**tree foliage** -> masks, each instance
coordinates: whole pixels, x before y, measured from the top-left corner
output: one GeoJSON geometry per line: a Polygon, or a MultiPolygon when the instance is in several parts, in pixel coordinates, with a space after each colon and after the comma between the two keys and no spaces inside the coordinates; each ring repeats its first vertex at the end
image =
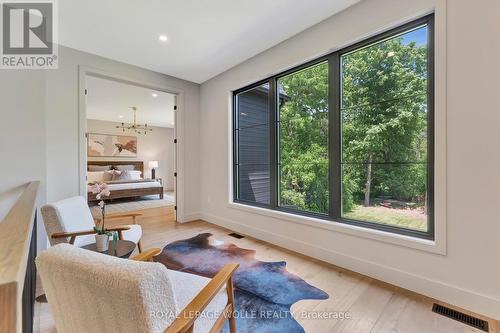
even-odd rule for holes
{"type": "Polygon", "coordinates": [[[295,207],[305,210],[327,213],[328,209],[328,90],[328,65],[324,63],[280,79],[278,84],[283,92],[280,98],[281,102],[279,119],[280,123],[280,201],[282,205],[295,207]]]}
{"type": "MultiPolygon", "coordinates": [[[[406,43],[401,36],[371,46],[343,56],[341,61],[342,89],[342,156],[343,210],[348,211],[357,203],[371,204],[371,198],[389,198],[423,203],[426,189],[427,134],[427,48],[413,43],[406,43]]],[[[324,213],[328,213],[328,65],[324,63],[290,75],[280,79],[279,145],[280,157],[280,205],[295,207],[299,209],[324,213]]]]}

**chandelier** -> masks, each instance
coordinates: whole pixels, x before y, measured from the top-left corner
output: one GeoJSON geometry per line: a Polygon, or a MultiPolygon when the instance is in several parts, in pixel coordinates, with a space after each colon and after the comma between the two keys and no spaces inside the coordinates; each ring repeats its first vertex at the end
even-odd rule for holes
{"type": "Polygon", "coordinates": [[[122,122],[121,125],[116,126],[116,128],[122,129],[124,133],[125,131],[126,130],[133,130],[135,133],[140,134],[147,134],[148,130],[150,132],[154,129],[150,128],[149,128],[147,124],[141,125],[142,124],[137,124],[136,115],[137,111],[137,107],[133,106],[134,107],[129,107],[133,110],[134,114],[134,120],[133,124],[129,123],[126,123],[122,122]]]}

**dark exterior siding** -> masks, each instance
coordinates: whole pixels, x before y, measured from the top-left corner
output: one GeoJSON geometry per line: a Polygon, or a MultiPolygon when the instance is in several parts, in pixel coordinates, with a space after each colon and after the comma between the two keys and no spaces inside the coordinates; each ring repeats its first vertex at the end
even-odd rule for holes
{"type": "Polygon", "coordinates": [[[269,133],[269,93],[265,86],[262,86],[240,94],[237,98],[238,115],[236,131],[236,137],[238,144],[238,157],[237,161],[238,181],[239,185],[238,190],[238,199],[248,201],[265,204],[270,204],[270,188],[269,133]]]}

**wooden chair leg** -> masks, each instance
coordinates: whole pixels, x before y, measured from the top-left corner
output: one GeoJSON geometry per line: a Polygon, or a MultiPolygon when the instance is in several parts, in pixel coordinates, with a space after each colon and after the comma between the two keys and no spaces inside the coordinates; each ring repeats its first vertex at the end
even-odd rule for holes
{"type": "Polygon", "coordinates": [[[229,317],[229,323],[230,333],[236,333],[236,321],[234,315],[235,309],[234,304],[234,289],[232,279],[230,277],[227,283],[227,291],[228,301],[231,305],[231,311],[229,317]]]}

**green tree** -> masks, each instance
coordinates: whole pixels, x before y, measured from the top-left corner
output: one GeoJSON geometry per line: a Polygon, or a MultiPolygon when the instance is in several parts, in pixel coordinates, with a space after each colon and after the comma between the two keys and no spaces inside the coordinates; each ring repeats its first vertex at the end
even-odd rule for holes
{"type": "Polygon", "coordinates": [[[402,36],[377,44],[342,57],[342,85],[343,151],[344,177],[355,180],[359,187],[352,192],[363,193],[363,204],[369,207],[373,187],[378,195],[396,196],[399,200],[414,197],[425,192],[425,164],[402,164],[404,163],[426,161],[427,79],[427,49],[413,43],[405,44],[402,36]]]}
{"type": "Polygon", "coordinates": [[[279,80],[280,94],[280,110],[279,114],[280,126],[280,201],[282,205],[310,211],[328,213],[328,65],[324,63],[290,75],[279,80]]]}
{"type": "MultiPolygon", "coordinates": [[[[423,202],[425,196],[427,148],[427,58],[427,48],[413,43],[405,43],[401,36],[374,45],[346,55],[342,57],[342,127],[343,149],[342,163],[343,187],[343,211],[349,211],[359,200],[369,207],[372,196],[387,196],[402,200],[417,199],[423,202]],[[409,162],[424,162],[413,164],[409,162]]],[[[328,173],[329,169],[328,154],[328,64],[324,63],[279,79],[278,84],[280,90],[279,129],[279,143],[280,205],[316,212],[328,213],[328,173]]]]}

